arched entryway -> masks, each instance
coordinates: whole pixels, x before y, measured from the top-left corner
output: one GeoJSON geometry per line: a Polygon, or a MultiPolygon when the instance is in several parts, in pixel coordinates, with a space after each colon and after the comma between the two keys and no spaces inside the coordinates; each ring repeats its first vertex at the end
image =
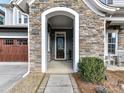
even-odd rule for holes
{"type": "Polygon", "coordinates": [[[62,31],[57,31],[55,32],[56,27],[59,27],[59,30],[62,29],[60,30],[64,29],[64,27],[67,29],[73,29],[71,34],[73,34],[73,41],[72,39],[73,43],[72,49],[73,59],[72,57],[73,63],[73,70],[76,72],[78,68],[77,69],[77,65],[79,60],[79,14],[73,10],[69,8],[63,7],[56,7],[54,8],[49,9],[42,13],[42,27],[41,40],[42,44],[41,51],[42,54],[41,58],[42,62],[41,65],[42,63],[41,69],[42,67],[42,72],[46,72],[48,67],[48,62],[49,56],[48,54],[50,50],[50,45],[52,44],[49,44],[49,33],[52,33],[52,31],[50,32],[49,28],[52,26],[54,29],[55,40],[54,45],[55,47],[54,48],[55,52],[53,54],[55,55],[53,55],[56,61],[57,60],[67,60],[67,52],[66,54],[67,48],[69,49],[66,44],[67,44],[66,41],[67,35],[66,37],[67,32],[62,31]],[[56,43],[59,41],[60,42],[61,40],[61,44],[56,43]],[[67,21],[62,21],[62,19],[65,20],[67,21]],[[61,19],[60,23],[58,20],[60,20],[61,19]],[[56,47],[59,46],[59,48],[56,47]],[[56,23],[59,22],[58,24],[56,23]],[[61,53],[58,52],[60,51],[61,53]],[[60,49],[61,47],[61,51],[60,49]]]}

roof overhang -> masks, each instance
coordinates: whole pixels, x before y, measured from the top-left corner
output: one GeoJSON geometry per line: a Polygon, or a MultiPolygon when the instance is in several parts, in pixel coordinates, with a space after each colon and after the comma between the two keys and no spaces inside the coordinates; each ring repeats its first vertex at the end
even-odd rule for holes
{"type": "MultiPolygon", "coordinates": [[[[101,2],[99,1],[101,0],[81,0],[83,1],[88,5],[86,6],[90,6],[87,4],[91,4],[89,5],[94,7],[95,10],[96,9],[95,11],[99,11],[100,13],[104,15],[109,14],[114,14],[117,10],[121,9],[119,8],[108,6],[106,5],[101,2]]],[[[91,8],[92,11],[93,9],[93,8],[91,8]]],[[[98,13],[97,12],[97,14],[98,14],[98,13]]]]}
{"type": "Polygon", "coordinates": [[[11,4],[0,4],[1,7],[11,8],[15,7],[11,4]]]}
{"type": "Polygon", "coordinates": [[[15,7],[22,11],[24,13],[28,14],[29,12],[29,6],[27,2],[27,0],[12,0],[7,4],[0,4],[0,6],[8,8],[12,8],[15,7]]]}
{"type": "Polygon", "coordinates": [[[21,28],[24,29],[22,28],[26,29],[29,27],[26,25],[0,25],[0,28],[16,28],[14,29],[19,28],[21,28]]]}
{"type": "MultiPolygon", "coordinates": [[[[108,6],[104,4],[99,0],[82,0],[89,8],[97,14],[102,16],[106,16],[104,15],[108,14],[112,15],[113,14],[121,8],[114,7],[112,6],[108,6]]],[[[11,0],[10,5],[7,6],[15,6],[21,10],[23,12],[28,14],[29,12],[29,6],[30,2],[34,2],[36,0],[11,0]]]]}
{"type": "Polygon", "coordinates": [[[29,6],[27,2],[27,0],[16,0],[18,1],[14,4],[17,5],[23,12],[28,14],[29,12],[29,6]]]}

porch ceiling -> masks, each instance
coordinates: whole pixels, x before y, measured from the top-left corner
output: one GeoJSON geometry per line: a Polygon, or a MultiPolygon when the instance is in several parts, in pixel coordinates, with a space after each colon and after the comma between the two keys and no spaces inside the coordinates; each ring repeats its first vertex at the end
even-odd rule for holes
{"type": "Polygon", "coordinates": [[[72,28],[73,26],[73,19],[70,18],[66,16],[62,15],[59,15],[52,17],[48,19],[48,23],[50,24],[52,28],[72,28]]]}

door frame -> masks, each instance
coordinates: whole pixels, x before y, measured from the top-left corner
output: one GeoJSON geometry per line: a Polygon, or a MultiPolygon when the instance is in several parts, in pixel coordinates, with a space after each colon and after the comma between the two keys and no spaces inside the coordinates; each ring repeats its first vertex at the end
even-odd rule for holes
{"type": "Polygon", "coordinates": [[[66,60],[66,32],[55,32],[55,60],[66,60]],[[63,34],[64,36],[64,58],[57,58],[56,53],[57,52],[56,47],[57,49],[56,44],[57,43],[56,40],[57,34],[63,34]]]}

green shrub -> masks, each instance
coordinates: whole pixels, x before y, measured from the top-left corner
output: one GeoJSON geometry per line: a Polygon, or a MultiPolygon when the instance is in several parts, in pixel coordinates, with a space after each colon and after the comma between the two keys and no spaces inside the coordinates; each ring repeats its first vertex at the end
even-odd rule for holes
{"type": "Polygon", "coordinates": [[[82,57],[84,58],[80,58],[80,61],[78,65],[79,69],[79,72],[81,80],[88,82],[95,83],[99,83],[104,79],[105,75],[104,76],[105,69],[103,60],[98,58],[92,57],[82,57]]]}

